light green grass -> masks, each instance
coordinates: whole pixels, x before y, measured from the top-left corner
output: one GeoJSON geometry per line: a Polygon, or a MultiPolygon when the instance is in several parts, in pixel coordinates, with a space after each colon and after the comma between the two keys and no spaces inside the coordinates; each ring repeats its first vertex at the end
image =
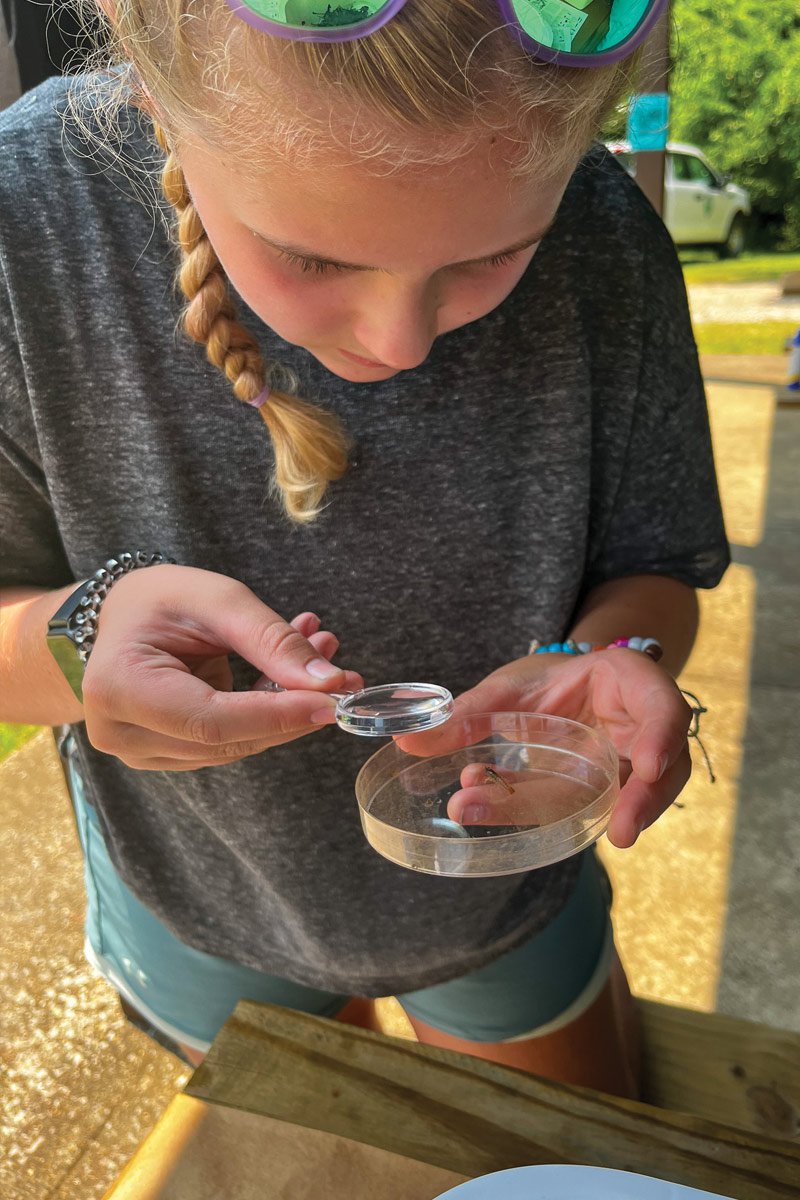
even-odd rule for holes
{"type": "Polygon", "coordinates": [[[785,341],[796,332],[796,325],[790,322],[765,322],[750,323],[698,323],[693,327],[700,353],[707,354],[780,355],[785,353],[785,341]]]}
{"type": "Polygon", "coordinates": [[[40,727],[29,725],[5,724],[0,723],[0,762],[37,733],[40,727]]]}
{"type": "Polygon", "coordinates": [[[735,260],[718,260],[713,251],[681,250],[680,255],[686,283],[767,282],[778,281],[790,271],[800,271],[800,253],[746,254],[735,260]]]}

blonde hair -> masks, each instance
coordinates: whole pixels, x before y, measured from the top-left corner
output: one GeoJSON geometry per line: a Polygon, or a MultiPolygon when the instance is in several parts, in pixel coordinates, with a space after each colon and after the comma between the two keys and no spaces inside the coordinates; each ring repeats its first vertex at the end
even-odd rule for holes
{"type": "Polygon", "coordinates": [[[237,18],[223,0],[98,0],[110,6],[113,58],[124,68],[106,76],[105,125],[110,130],[116,108],[125,101],[139,103],[154,120],[155,139],[166,157],[161,174],[162,193],[174,211],[181,258],[178,280],[186,301],[182,321],[186,334],[205,347],[209,360],[228,377],[238,400],[251,403],[272,383],[266,402],[260,408],[274,448],[274,483],[291,520],[308,523],[319,513],[327,485],[345,474],[349,444],[336,417],[300,398],[298,377],[285,367],[265,363],[255,339],[238,319],[228,281],[189,194],[176,150],[177,140],[194,134],[253,165],[254,159],[288,161],[306,169],[336,153],[382,174],[457,163],[491,132],[515,148],[511,177],[553,178],[576,163],[608,114],[630,85],[631,63],[582,71],[539,63],[524,51],[502,23],[494,0],[410,0],[388,24],[368,37],[345,43],[291,42],[269,37],[237,18]]]}

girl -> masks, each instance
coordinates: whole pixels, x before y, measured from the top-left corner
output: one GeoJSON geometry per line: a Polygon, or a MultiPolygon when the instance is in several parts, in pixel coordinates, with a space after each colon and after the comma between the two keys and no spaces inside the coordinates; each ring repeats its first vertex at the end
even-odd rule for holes
{"type": "Polygon", "coordinates": [[[352,794],[354,777],[373,746],[333,728],[334,692],[397,679],[431,679],[459,692],[458,711],[537,710],[604,725],[625,761],[625,785],[608,836],[624,848],[672,802],[689,777],[688,710],[674,681],[696,634],[695,588],[716,586],[728,562],[702,388],[681,275],[669,237],[633,182],[591,138],[628,85],[627,58],[664,8],[660,0],[615,0],[579,40],[592,5],[473,0],[398,0],[351,6],[256,0],[107,0],[119,66],[36,90],[3,116],[0,199],[3,522],[0,574],[5,590],[0,719],[69,727],[62,743],[87,867],[87,953],[138,1021],[197,1062],[240,996],[370,1023],[372,996],[398,994],[421,1040],[631,1096],[637,1090],[630,1000],[610,933],[608,891],[593,851],[531,874],[473,881],[423,877],[385,862],[364,842],[352,794]],[[62,633],[89,609],[98,621],[85,664],[62,633]],[[590,653],[529,653],[529,643],[570,637],[596,646],[590,653]],[[634,649],[602,646],[637,635],[659,640],[661,663],[634,649]],[[186,337],[177,337],[172,278],[179,252],[186,337]],[[164,198],[154,206],[141,195],[159,171],[164,198]],[[128,558],[86,586],[110,554],[128,558]],[[287,690],[264,692],[261,674],[287,690]]]}

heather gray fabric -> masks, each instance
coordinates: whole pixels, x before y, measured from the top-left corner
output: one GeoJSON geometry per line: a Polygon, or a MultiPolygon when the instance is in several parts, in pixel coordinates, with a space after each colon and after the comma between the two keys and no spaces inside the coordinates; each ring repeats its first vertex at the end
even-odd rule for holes
{"type": "MultiPolygon", "coordinates": [[[[729,560],[711,457],[705,404],[680,270],[665,230],[627,175],[601,150],[594,151],[571,183],[557,222],[513,293],[492,314],[440,338],[423,366],[382,383],[352,384],[331,375],[305,351],[282,342],[249,311],[246,318],[267,355],[298,370],[307,396],[337,411],[356,440],[353,467],[331,491],[331,505],[311,528],[292,528],[266,494],[271,452],[258,413],[239,403],[196,345],[175,335],[174,252],[161,227],[120,173],[107,175],[61,132],[65,81],[53,79],[0,116],[0,309],[2,582],[58,586],[87,576],[111,554],[133,547],[160,548],[181,562],[237,577],[286,617],[314,608],[342,640],[341,660],[375,682],[422,678],[462,690],[526,651],[529,639],[563,636],[585,588],[633,572],[663,573],[701,587],[715,586],[729,560]]],[[[415,990],[478,968],[540,929],[559,911],[575,882],[576,860],[525,876],[466,881],[422,877],[383,861],[363,840],[353,796],[353,777],[375,745],[333,729],[227,766],[186,773],[136,772],[91,747],[78,725],[79,760],[114,862],[125,882],[175,934],[196,947],[311,986],[370,995],[415,990]]],[[[122,133],[127,159],[152,159],[153,148],[132,117],[122,133]]],[[[255,673],[240,663],[236,681],[243,687],[255,673]]]]}

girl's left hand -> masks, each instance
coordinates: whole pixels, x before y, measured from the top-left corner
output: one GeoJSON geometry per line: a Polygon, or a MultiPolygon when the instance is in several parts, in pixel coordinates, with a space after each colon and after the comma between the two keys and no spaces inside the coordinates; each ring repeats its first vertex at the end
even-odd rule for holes
{"type": "MultiPolygon", "coordinates": [[[[619,751],[622,789],[608,827],[608,839],[620,849],[632,846],[642,830],[648,827],[672,804],[690,778],[691,766],[687,735],[692,713],[671,676],[643,653],[622,647],[576,656],[556,654],[532,655],[503,666],[456,700],[454,719],[479,713],[517,711],[556,715],[601,728],[619,751]]],[[[403,749],[426,755],[441,752],[448,733],[449,722],[429,733],[402,739],[403,749]]],[[[451,799],[448,815],[453,819],[461,819],[451,810],[458,797],[468,807],[471,780],[462,779],[462,791],[451,799]]]]}

